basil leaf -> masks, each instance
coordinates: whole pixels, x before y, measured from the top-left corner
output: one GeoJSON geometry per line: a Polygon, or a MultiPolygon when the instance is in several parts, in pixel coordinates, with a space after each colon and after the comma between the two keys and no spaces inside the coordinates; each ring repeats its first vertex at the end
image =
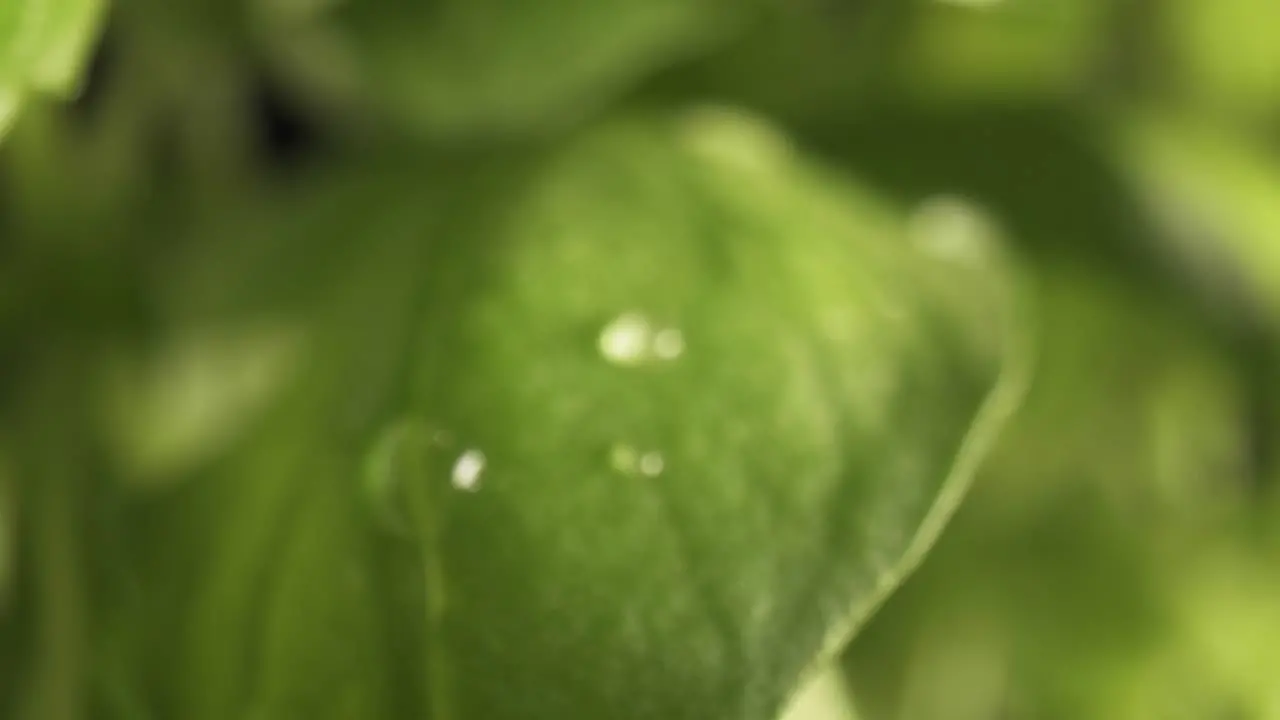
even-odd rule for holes
{"type": "Polygon", "coordinates": [[[749,18],[761,0],[557,0],[530,5],[491,0],[450,0],[410,7],[363,0],[344,4],[329,11],[282,9],[263,2],[267,25],[275,28],[280,57],[304,75],[334,85],[350,84],[349,90],[434,135],[461,136],[537,132],[572,121],[625,91],[649,74],[715,45],[749,18]]]}
{"type": "Polygon", "coordinates": [[[617,121],[544,158],[475,173],[386,180],[387,194],[355,193],[351,204],[327,210],[360,227],[362,256],[338,284],[315,334],[311,379],[221,482],[220,529],[193,621],[189,716],[339,717],[426,711],[432,718],[775,718],[806,679],[832,657],[927,550],[956,504],[1027,376],[1010,275],[990,224],[958,200],[937,200],[909,219],[855,184],[809,165],[772,130],[731,110],[700,110],[672,118],[617,121]],[[390,564],[369,551],[372,533],[398,539],[413,561],[390,564]],[[414,672],[393,688],[383,675],[392,654],[414,672]]]}
{"type": "Polygon", "coordinates": [[[0,135],[15,118],[25,94],[36,91],[68,96],[74,92],[89,45],[93,40],[103,5],[99,0],[16,0],[0,6],[0,135]]]}

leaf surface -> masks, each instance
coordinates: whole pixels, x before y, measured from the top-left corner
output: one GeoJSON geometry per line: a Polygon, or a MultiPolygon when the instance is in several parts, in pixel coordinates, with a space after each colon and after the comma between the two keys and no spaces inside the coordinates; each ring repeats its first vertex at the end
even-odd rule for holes
{"type": "Polygon", "coordinates": [[[330,52],[301,51],[290,56],[309,58],[331,57],[345,71],[310,70],[329,78],[345,73],[360,80],[362,96],[371,90],[373,102],[433,134],[453,137],[519,134],[565,124],[619,95],[649,74],[710,47],[750,19],[760,0],[556,0],[533,4],[488,0],[449,0],[405,8],[366,0],[345,4],[327,13],[284,11],[269,12],[281,46],[298,45],[298,38],[311,38],[314,46],[332,48],[330,52]]]}
{"type": "Polygon", "coordinates": [[[194,717],[262,716],[354,717],[386,707],[422,707],[432,718],[774,718],[811,672],[822,666],[923,555],[965,491],[970,475],[1020,393],[1027,369],[1016,329],[1012,281],[992,230],[959,204],[935,206],[910,221],[871,193],[808,164],[770,128],[729,110],[700,110],[678,116],[614,122],[524,166],[386,182],[387,194],[361,193],[352,205],[332,209],[334,234],[360,226],[362,252],[333,293],[302,391],[221,482],[224,514],[195,616],[190,673],[194,717]],[[367,550],[378,536],[397,538],[409,560],[390,562],[367,550]],[[413,671],[398,686],[379,675],[389,652],[413,671]],[[319,652],[326,632],[352,652],[319,652]]]}
{"type": "Polygon", "coordinates": [[[25,94],[36,91],[68,96],[74,92],[89,46],[93,40],[103,7],[101,0],[13,0],[0,6],[0,135],[13,122],[25,94]]]}

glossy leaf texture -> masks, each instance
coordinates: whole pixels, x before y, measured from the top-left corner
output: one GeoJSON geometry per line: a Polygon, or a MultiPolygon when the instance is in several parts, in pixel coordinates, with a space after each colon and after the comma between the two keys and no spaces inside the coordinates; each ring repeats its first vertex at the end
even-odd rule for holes
{"type": "Polygon", "coordinates": [[[16,116],[27,93],[38,92],[66,95],[74,91],[89,46],[93,41],[103,4],[100,0],[9,0],[0,6],[0,135],[16,116]]]}
{"type": "Polygon", "coordinates": [[[971,209],[941,202],[911,219],[858,186],[808,164],[775,131],[731,110],[698,110],[678,115],[614,121],[546,155],[483,170],[362,173],[350,198],[310,208],[317,248],[334,238],[359,238],[314,327],[304,378],[246,448],[196,490],[208,533],[197,566],[181,714],[192,718],[425,716],[435,718],[776,718],[792,694],[835,653],[932,544],[1020,392],[1028,372],[1010,276],[994,229],[971,209]]]}
{"type": "Polygon", "coordinates": [[[386,111],[435,136],[466,137],[536,133],[580,119],[582,114],[612,100],[655,71],[714,47],[751,20],[765,0],[558,0],[528,4],[488,0],[448,0],[408,7],[370,0],[343,3],[331,8],[259,0],[259,10],[280,59],[303,77],[324,78],[327,85],[360,85],[359,94],[386,111]]]}

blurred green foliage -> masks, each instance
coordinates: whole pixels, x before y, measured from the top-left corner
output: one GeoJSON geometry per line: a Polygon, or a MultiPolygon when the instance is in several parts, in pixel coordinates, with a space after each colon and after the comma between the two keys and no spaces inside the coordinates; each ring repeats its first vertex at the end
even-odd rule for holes
{"type": "Polygon", "coordinates": [[[177,0],[0,0],[0,716],[36,720],[187,718],[735,718],[820,719],[913,720],[1224,718],[1280,720],[1280,604],[1277,475],[1280,471],[1280,11],[1272,0],[440,0],[425,3],[177,0]]]}

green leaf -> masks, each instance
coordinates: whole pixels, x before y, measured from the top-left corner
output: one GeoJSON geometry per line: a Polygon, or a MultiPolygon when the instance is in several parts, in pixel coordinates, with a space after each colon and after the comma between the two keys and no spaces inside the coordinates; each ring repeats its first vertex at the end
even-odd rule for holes
{"type": "Polygon", "coordinates": [[[24,93],[37,91],[66,96],[75,91],[83,62],[104,8],[101,0],[11,0],[0,7],[0,135],[14,118],[24,93]]]}
{"type": "Polygon", "coordinates": [[[1243,136],[1193,122],[1139,117],[1129,118],[1116,126],[1115,137],[1118,162],[1164,243],[1161,248],[1184,265],[1196,280],[1219,300],[1238,303],[1234,310],[1246,312],[1260,306],[1269,317],[1267,326],[1273,329],[1280,314],[1280,247],[1273,241],[1280,230],[1280,204],[1275,203],[1275,188],[1280,185],[1280,160],[1264,146],[1243,136]]]}
{"type": "Polygon", "coordinates": [[[1218,0],[1214,2],[1201,2],[1197,0],[1173,0],[1162,7],[1162,28],[1165,32],[1169,60],[1182,89],[1203,107],[1236,113],[1258,114],[1275,111],[1280,104],[1280,48],[1274,41],[1274,29],[1280,22],[1280,7],[1267,0],[1218,0]]]}
{"type": "Polygon", "coordinates": [[[713,45],[743,23],[762,0],[558,0],[527,4],[488,0],[449,0],[411,7],[366,1],[349,2],[323,15],[286,8],[263,0],[262,5],[284,54],[302,64],[300,71],[332,77],[348,76],[361,96],[372,93],[373,102],[434,133],[453,136],[534,132],[569,121],[615,97],[650,73],[713,45]],[[304,67],[324,63],[321,69],[304,67]]]}
{"type": "Polygon", "coordinates": [[[792,699],[791,704],[783,714],[780,720],[857,720],[858,716],[853,702],[848,692],[844,678],[839,668],[835,666],[817,675],[792,699]]]}
{"type": "MultiPolygon", "coordinates": [[[[1250,444],[1249,393],[1223,340],[1160,296],[1137,290],[1131,280],[1106,279],[1073,263],[1059,262],[1042,267],[1035,302],[1040,342],[1035,378],[1009,432],[1002,435],[975,488],[922,569],[855,641],[845,657],[860,707],[867,716],[913,719],[1016,717],[1128,719],[1167,716],[1190,704],[1174,700],[1207,670],[1198,648],[1185,647],[1191,675],[1179,682],[1149,687],[1152,664],[1179,644],[1181,603],[1204,576],[1188,571],[1206,544],[1239,529],[1256,498],[1250,444]],[[1130,714],[1126,703],[1139,691],[1167,704],[1130,714]]],[[[1097,212],[1078,205],[1075,212],[1097,212]]]]}
{"type": "Polygon", "coordinates": [[[16,484],[12,476],[9,457],[4,448],[0,446],[0,622],[8,614],[16,563],[18,515],[16,484]]]}
{"type": "Polygon", "coordinates": [[[333,234],[359,233],[361,255],[334,289],[303,389],[217,484],[220,524],[192,624],[187,717],[366,717],[427,711],[432,718],[775,718],[803,682],[830,658],[930,547],[1021,389],[1027,369],[1015,325],[1012,282],[990,225],[957,201],[935,203],[910,221],[865,190],[809,165],[767,127],[731,111],[703,110],[668,118],[611,123],[547,157],[481,171],[373,179],[344,206],[326,207],[333,234]],[[412,561],[389,564],[370,551],[369,527],[399,542],[412,561]],[[391,665],[414,671],[394,689],[384,686],[391,665]]]}
{"type": "Polygon", "coordinates": [[[907,91],[922,98],[966,101],[1016,98],[1059,97],[1086,86],[1099,54],[1113,0],[1042,0],[1034,3],[1011,0],[922,0],[911,4],[905,23],[906,33],[893,49],[895,64],[907,91]]]}

